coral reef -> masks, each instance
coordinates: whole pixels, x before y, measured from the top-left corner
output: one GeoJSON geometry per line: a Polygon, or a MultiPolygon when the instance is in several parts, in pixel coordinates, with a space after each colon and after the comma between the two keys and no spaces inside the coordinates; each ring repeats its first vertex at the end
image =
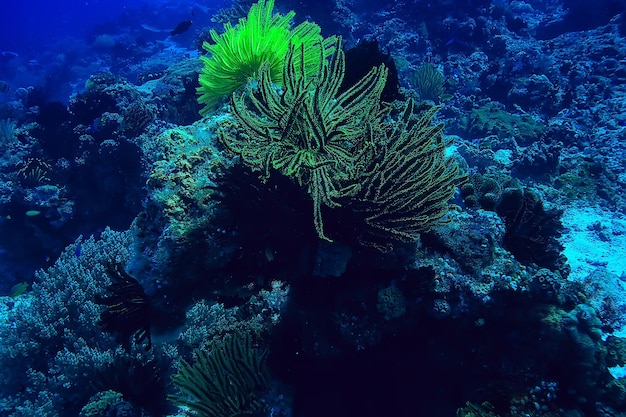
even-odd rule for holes
{"type": "Polygon", "coordinates": [[[133,15],[132,5],[121,20],[96,28],[85,38],[42,49],[35,60],[24,53],[0,52],[0,289],[9,295],[0,298],[0,417],[242,415],[283,417],[346,416],[487,416],[491,417],[620,416],[626,412],[626,291],[622,248],[626,246],[626,145],[626,18],[613,0],[603,0],[592,8],[574,0],[559,2],[484,0],[426,2],[329,0],[239,1],[219,12],[216,4],[192,4],[191,9],[163,1],[133,15]],[[194,25],[187,32],[167,36],[179,21],[194,25]]]}
{"type": "Polygon", "coordinates": [[[77,242],[66,249],[54,266],[37,274],[37,282],[33,284],[33,288],[8,310],[4,318],[6,322],[0,327],[2,356],[11,359],[2,370],[2,409],[10,410],[21,405],[32,413],[54,416],[62,415],[62,410],[79,410],[90,395],[84,388],[89,386],[98,369],[102,369],[114,360],[117,344],[111,336],[101,330],[98,324],[101,310],[94,300],[99,295],[103,295],[110,282],[105,266],[110,262],[126,263],[129,258],[129,233],[118,233],[107,229],[98,242],[93,238],[77,242]],[[75,255],[80,246],[80,256],[75,255]],[[14,328],[6,324],[14,323],[14,328]]]}

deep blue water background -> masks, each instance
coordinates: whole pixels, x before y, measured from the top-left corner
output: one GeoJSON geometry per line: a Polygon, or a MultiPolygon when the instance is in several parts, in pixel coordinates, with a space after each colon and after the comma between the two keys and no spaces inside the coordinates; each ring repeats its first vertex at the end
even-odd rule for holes
{"type": "MultiPolygon", "coordinates": [[[[0,20],[0,79],[10,83],[12,89],[41,84],[41,80],[56,70],[55,66],[73,67],[80,58],[82,67],[89,58],[95,63],[99,57],[91,48],[99,35],[128,36],[133,43],[166,39],[169,33],[181,20],[194,20],[193,29],[173,41],[184,47],[191,47],[191,41],[200,29],[212,25],[211,17],[218,9],[232,5],[229,0],[210,1],[201,3],[190,1],[174,1],[152,2],[141,0],[120,1],[80,0],[64,0],[59,2],[38,0],[28,2],[11,0],[3,9],[0,20]],[[158,33],[147,30],[142,26],[149,26],[163,31],[158,33]]],[[[59,91],[54,99],[64,101],[80,89],[77,85],[72,91],[59,91]]],[[[91,68],[90,73],[109,69],[104,61],[99,68],[91,68]]],[[[77,76],[77,80],[82,81],[83,76],[77,76]]]]}
{"type": "Polygon", "coordinates": [[[79,37],[87,35],[97,27],[114,21],[124,15],[133,16],[140,20],[139,12],[143,9],[149,8],[149,3],[139,0],[134,1],[94,0],[73,0],[51,1],[40,0],[30,1],[11,0],[3,7],[2,20],[0,27],[0,49],[4,51],[14,51],[18,53],[30,53],[34,55],[43,46],[60,41],[69,36],[79,37]]]}

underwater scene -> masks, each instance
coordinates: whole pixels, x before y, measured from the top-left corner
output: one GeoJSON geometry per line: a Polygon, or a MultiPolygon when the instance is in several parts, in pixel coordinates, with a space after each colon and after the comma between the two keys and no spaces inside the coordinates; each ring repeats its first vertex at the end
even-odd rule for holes
{"type": "Polygon", "coordinates": [[[3,6],[0,44],[0,417],[609,417],[626,417],[626,2],[622,0],[79,0],[9,2],[3,6]]]}

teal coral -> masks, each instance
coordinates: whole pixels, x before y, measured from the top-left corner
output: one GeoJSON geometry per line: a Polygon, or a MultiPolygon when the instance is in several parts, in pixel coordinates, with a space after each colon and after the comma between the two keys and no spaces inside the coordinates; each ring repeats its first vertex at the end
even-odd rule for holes
{"type": "Polygon", "coordinates": [[[606,359],[608,367],[618,366],[622,366],[626,365],[626,338],[609,335],[605,341],[605,346],[607,353],[607,359],[606,359]]]}
{"type": "Polygon", "coordinates": [[[112,405],[119,402],[123,399],[121,394],[114,391],[109,390],[107,391],[100,392],[93,396],[90,400],[82,409],[78,417],[105,417],[112,405]]]}
{"type": "Polygon", "coordinates": [[[407,301],[399,288],[393,284],[378,291],[377,296],[377,305],[376,305],[378,312],[382,314],[385,320],[389,320],[401,317],[405,314],[407,301]]]}
{"type": "Polygon", "coordinates": [[[103,295],[110,282],[105,271],[107,264],[111,262],[127,263],[130,255],[131,237],[130,232],[120,233],[107,229],[101,235],[100,239],[79,239],[76,243],[69,245],[52,267],[36,273],[37,279],[29,293],[16,300],[15,306],[7,315],[16,327],[0,326],[0,353],[2,357],[11,358],[0,370],[0,406],[5,410],[12,410],[19,415],[20,410],[27,415],[44,415],[52,417],[78,411],[91,394],[83,387],[89,387],[99,369],[103,369],[112,362],[118,345],[112,336],[102,331],[98,326],[101,309],[95,302],[95,297],[103,295]],[[79,249],[81,256],[75,256],[79,249]],[[19,387],[29,387],[25,391],[19,387]]]}
{"type": "Polygon", "coordinates": [[[246,333],[261,337],[270,333],[274,327],[279,321],[289,295],[289,288],[280,281],[273,281],[269,290],[263,290],[249,298],[245,305],[241,306],[226,307],[221,303],[211,303],[204,300],[197,302],[187,311],[185,325],[178,339],[186,346],[196,346],[204,347],[223,338],[225,334],[234,333],[246,333]],[[245,317],[244,310],[249,316],[245,317]]]}
{"type": "Polygon", "coordinates": [[[210,213],[215,202],[211,198],[214,192],[215,179],[219,174],[221,168],[227,163],[213,145],[210,132],[206,128],[194,125],[190,127],[170,129],[160,134],[158,142],[159,146],[158,153],[160,157],[154,164],[147,183],[150,192],[149,201],[160,209],[162,215],[167,219],[169,236],[174,240],[184,239],[193,231],[206,226],[210,220],[210,213]]]}

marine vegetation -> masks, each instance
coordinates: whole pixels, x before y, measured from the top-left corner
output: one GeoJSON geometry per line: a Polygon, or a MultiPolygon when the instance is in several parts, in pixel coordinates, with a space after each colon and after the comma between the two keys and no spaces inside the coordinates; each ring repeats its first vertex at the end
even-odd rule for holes
{"type": "MultiPolygon", "coordinates": [[[[449,201],[459,180],[459,170],[455,161],[445,156],[446,142],[443,138],[441,125],[433,125],[432,121],[437,108],[431,109],[415,120],[413,101],[406,103],[397,122],[389,123],[391,108],[381,103],[380,97],[387,78],[387,69],[382,65],[374,68],[354,86],[339,95],[338,90],[344,77],[345,59],[341,46],[341,40],[337,40],[334,53],[329,61],[320,60],[317,77],[312,77],[300,63],[311,53],[306,46],[298,48],[291,46],[286,58],[283,77],[285,86],[281,93],[273,85],[270,64],[263,65],[260,71],[258,90],[233,95],[232,104],[235,128],[223,126],[218,134],[220,142],[229,150],[240,157],[242,162],[265,179],[275,172],[291,179],[306,191],[312,200],[315,230],[320,238],[330,241],[323,224],[323,209],[345,207],[354,212],[365,213],[362,242],[384,250],[391,249],[389,240],[414,240],[419,233],[427,231],[446,215],[449,201]]],[[[322,57],[325,48],[317,45],[317,55],[322,57]]]]}
{"type": "Polygon", "coordinates": [[[152,346],[150,331],[150,317],[151,311],[148,297],[139,282],[126,273],[120,264],[109,264],[106,271],[113,282],[108,288],[109,295],[97,298],[97,303],[107,307],[101,314],[99,324],[107,332],[119,333],[118,341],[123,345],[126,350],[130,349],[130,339],[139,344],[148,341],[144,349],[149,350],[152,346]]]}
{"type": "Polygon", "coordinates": [[[205,349],[195,351],[195,362],[191,365],[182,360],[182,366],[179,372],[172,377],[173,384],[181,391],[170,398],[177,404],[188,407],[195,416],[213,417],[250,415],[262,410],[263,405],[260,401],[260,397],[266,388],[268,373],[266,362],[267,351],[254,348],[249,334],[232,334],[227,336],[222,340],[212,340],[205,349]]]}
{"type": "Polygon", "coordinates": [[[273,14],[274,0],[260,0],[251,7],[247,17],[241,19],[235,27],[226,22],[224,33],[220,35],[214,29],[209,32],[214,43],[203,42],[203,48],[211,55],[201,57],[204,67],[199,77],[198,102],[206,106],[199,112],[203,115],[210,111],[217,103],[220,97],[230,94],[246,83],[249,79],[257,76],[262,65],[268,65],[270,78],[279,85],[283,84],[283,67],[284,59],[290,45],[296,46],[305,45],[309,47],[318,43],[323,44],[323,57],[315,53],[306,54],[302,59],[304,71],[308,74],[316,73],[320,60],[332,53],[334,37],[323,39],[320,34],[321,29],[317,24],[306,21],[290,29],[290,22],[295,16],[295,12],[291,11],[285,15],[273,14]]]}
{"type": "Polygon", "coordinates": [[[561,222],[562,210],[555,208],[546,208],[540,197],[530,189],[526,187],[522,189],[510,189],[503,193],[501,201],[497,208],[497,213],[504,220],[506,229],[503,243],[505,248],[512,252],[518,260],[524,263],[533,262],[542,267],[558,270],[567,270],[566,260],[562,254],[563,246],[559,240],[562,234],[563,226],[561,222]]]}
{"type": "Polygon", "coordinates": [[[493,405],[487,402],[480,404],[475,404],[468,401],[465,406],[457,409],[456,416],[459,417],[498,417],[498,414],[496,414],[493,405]]]}
{"type": "Polygon", "coordinates": [[[2,119],[0,122],[0,147],[3,148],[10,146],[16,138],[16,132],[17,124],[14,120],[8,119],[2,119]]]}
{"type": "Polygon", "coordinates": [[[421,65],[411,74],[410,78],[411,84],[415,86],[421,100],[431,100],[438,103],[445,91],[444,86],[445,81],[444,77],[434,64],[427,62],[421,65]]]}

